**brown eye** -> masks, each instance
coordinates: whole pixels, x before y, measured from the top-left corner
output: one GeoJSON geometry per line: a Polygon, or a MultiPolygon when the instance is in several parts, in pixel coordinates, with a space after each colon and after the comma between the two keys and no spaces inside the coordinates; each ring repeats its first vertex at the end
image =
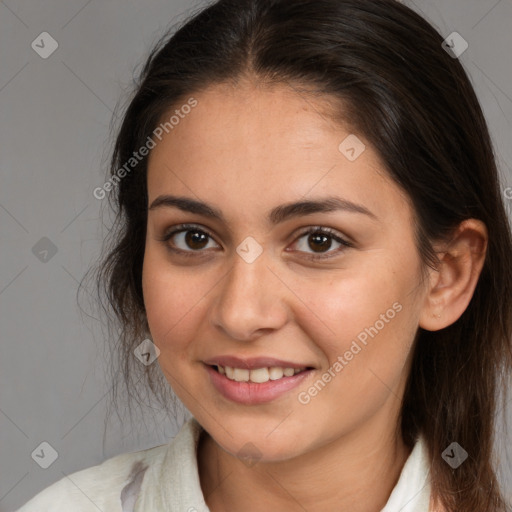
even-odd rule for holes
{"type": "Polygon", "coordinates": [[[298,251],[307,253],[310,259],[319,259],[332,257],[338,255],[348,248],[353,247],[351,243],[345,240],[334,231],[329,228],[314,227],[302,233],[295,243],[295,245],[298,251]],[[329,251],[334,243],[339,245],[337,250],[329,251]]]}
{"type": "Polygon", "coordinates": [[[196,250],[204,248],[205,244],[207,243],[208,235],[202,232],[198,231],[187,230],[185,233],[184,241],[187,246],[192,249],[196,250]]]}
{"type": "Polygon", "coordinates": [[[168,232],[161,238],[159,240],[166,243],[167,247],[174,252],[180,253],[188,256],[192,256],[196,253],[206,252],[202,249],[210,248],[209,243],[213,242],[213,246],[217,246],[210,234],[205,231],[194,226],[180,225],[168,232]]]}
{"type": "Polygon", "coordinates": [[[330,248],[332,244],[332,237],[323,234],[317,233],[313,233],[308,236],[308,246],[317,252],[324,252],[330,248]]]}

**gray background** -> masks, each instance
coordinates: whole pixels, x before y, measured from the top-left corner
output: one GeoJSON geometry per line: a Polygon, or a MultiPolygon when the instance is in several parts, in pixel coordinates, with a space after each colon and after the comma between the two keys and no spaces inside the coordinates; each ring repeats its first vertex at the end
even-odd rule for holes
{"type": "MultiPolygon", "coordinates": [[[[93,189],[103,184],[111,140],[109,127],[116,102],[123,96],[148,51],[167,27],[179,22],[204,2],[166,0],[5,0],[0,2],[0,217],[2,253],[0,272],[0,299],[2,347],[0,369],[0,511],[14,510],[41,490],[69,473],[100,463],[110,456],[162,444],[174,435],[178,426],[169,420],[149,421],[139,431],[124,423],[110,422],[104,440],[104,421],[109,387],[103,349],[105,338],[98,329],[97,322],[81,314],[76,304],[77,284],[98,255],[102,235],[99,209],[107,206],[92,196],[93,189]],[[49,32],[60,46],[49,58],[43,60],[30,45],[43,31],[49,32]],[[47,469],[40,468],[30,455],[45,440],[58,452],[58,459],[47,469]],[[46,262],[37,258],[32,249],[43,236],[49,238],[58,252],[48,253],[46,262]]],[[[405,2],[430,20],[445,37],[457,30],[470,45],[460,58],[471,76],[491,128],[502,173],[502,190],[512,187],[512,0],[418,0],[405,2]]],[[[504,460],[501,476],[511,497],[510,453],[508,465],[504,460]]],[[[500,433],[500,453],[506,452],[500,433]]],[[[512,199],[507,199],[507,210],[511,211],[512,199]]]]}

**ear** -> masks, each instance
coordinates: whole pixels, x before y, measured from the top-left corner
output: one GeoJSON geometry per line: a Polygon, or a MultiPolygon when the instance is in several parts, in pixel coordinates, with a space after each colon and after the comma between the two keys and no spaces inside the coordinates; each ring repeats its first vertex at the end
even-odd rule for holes
{"type": "Polygon", "coordinates": [[[431,271],[429,279],[429,287],[420,316],[419,326],[430,331],[436,331],[444,328],[456,322],[466,309],[474,293],[485,259],[488,241],[488,232],[484,223],[476,219],[469,219],[462,222],[456,229],[451,241],[436,249],[440,261],[438,269],[431,271]]]}

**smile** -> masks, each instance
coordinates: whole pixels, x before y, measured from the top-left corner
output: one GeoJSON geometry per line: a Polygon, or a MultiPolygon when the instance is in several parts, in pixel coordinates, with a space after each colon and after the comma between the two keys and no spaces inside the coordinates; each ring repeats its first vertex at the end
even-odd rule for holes
{"type": "Polygon", "coordinates": [[[287,394],[312,375],[314,369],[310,367],[294,368],[273,366],[247,369],[227,366],[222,366],[218,364],[204,364],[210,382],[216,391],[226,399],[232,402],[245,405],[256,405],[270,402],[287,394]]]}
{"type": "Polygon", "coordinates": [[[235,368],[228,366],[223,366],[217,365],[213,367],[221,374],[224,375],[229,379],[233,381],[240,382],[265,383],[271,380],[273,381],[281,379],[284,377],[291,377],[307,369],[306,367],[300,368],[288,368],[274,366],[272,367],[265,367],[248,370],[247,368],[235,368]]]}

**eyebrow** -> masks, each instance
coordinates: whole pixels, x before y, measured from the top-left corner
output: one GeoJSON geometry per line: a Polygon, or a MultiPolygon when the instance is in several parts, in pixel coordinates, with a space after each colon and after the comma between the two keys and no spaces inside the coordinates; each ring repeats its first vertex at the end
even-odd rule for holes
{"type": "MultiPolygon", "coordinates": [[[[307,200],[283,204],[276,207],[269,212],[267,218],[267,222],[272,225],[276,225],[291,218],[319,213],[338,211],[343,211],[365,215],[375,220],[379,220],[371,211],[364,206],[336,196],[330,196],[317,200],[307,200]]],[[[162,195],[156,198],[151,204],[148,210],[155,210],[161,208],[177,208],[183,211],[196,214],[225,223],[225,218],[220,210],[206,203],[182,196],[162,195]]]]}

